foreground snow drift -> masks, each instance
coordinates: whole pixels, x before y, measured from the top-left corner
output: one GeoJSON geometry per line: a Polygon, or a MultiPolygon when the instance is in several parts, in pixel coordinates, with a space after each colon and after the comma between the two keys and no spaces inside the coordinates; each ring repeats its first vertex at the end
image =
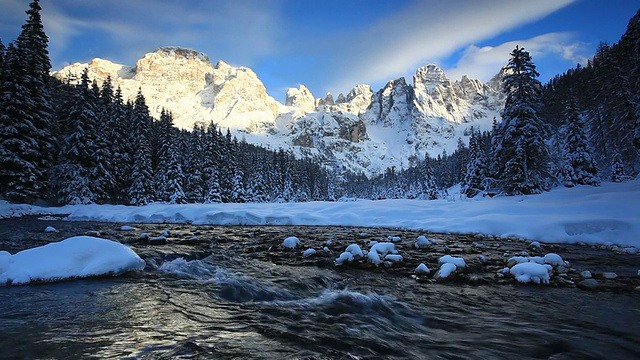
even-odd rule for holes
{"type": "Polygon", "coordinates": [[[620,245],[640,247],[640,180],[632,180],[622,184],[604,183],[600,187],[582,186],[571,188],[558,188],[540,195],[488,198],[460,199],[453,196],[448,199],[430,201],[422,200],[401,200],[267,204],[246,203],[242,204],[192,204],[182,205],[154,204],[140,207],[104,205],[84,205],[47,208],[24,205],[12,205],[0,200],[0,218],[31,214],[70,214],[67,219],[75,221],[88,221],[146,223],[185,223],[220,225],[306,225],[388,227],[395,227],[436,232],[477,233],[505,237],[514,237],[549,242],[615,243],[620,245]]]}
{"type": "Polygon", "coordinates": [[[76,236],[62,241],[48,244],[40,247],[24,250],[12,255],[5,251],[0,251],[0,285],[17,285],[28,284],[34,281],[41,282],[57,281],[76,278],[106,275],[118,275],[128,271],[141,270],[145,267],[145,262],[131,249],[117,242],[88,236],[76,236]]]}

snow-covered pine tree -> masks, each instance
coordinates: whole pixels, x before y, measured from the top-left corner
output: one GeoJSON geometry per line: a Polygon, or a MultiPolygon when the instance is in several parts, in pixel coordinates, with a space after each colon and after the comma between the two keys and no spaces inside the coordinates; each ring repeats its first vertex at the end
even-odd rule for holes
{"type": "Polygon", "coordinates": [[[537,78],[539,76],[528,52],[518,46],[509,54],[512,56],[505,68],[504,85],[504,92],[506,96],[505,107],[502,113],[502,122],[497,126],[499,127],[496,151],[496,161],[499,187],[508,195],[535,194],[548,190],[551,176],[549,171],[550,153],[545,140],[548,136],[549,132],[538,116],[540,105],[540,93],[541,85],[537,78]]]}
{"type": "Polygon", "coordinates": [[[231,201],[235,203],[243,203],[247,201],[246,192],[244,184],[244,173],[242,163],[238,160],[239,152],[239,147],[237,139],[234,137],[230,144],[230,154],[232,154],[234,160],[233,167],[232,189],[231,194],[231,201]]]}
{"type": "Polygon", "coordinates": [[[172,137],[171,142],[168,148],[168,154],[167,167],[163,176],[166,183],[163,186],[168,198],[169,203],[174,204],[183,204],[187,202],[187,199],[183,189],[185,176],[183,172],[181,164],[182,162],[180,151],[180,134],[176,132],[172,137]]]}
{"type": "Polygon", "coordinates": [[[149,141],[151,124],[152,120],[149,114],[149,110],[141,91],[139,90],[134,103],[133,110],[131,113],[131,121],[133,133],[133,141],[135,145],[131,178],[131,185],[128,192],[130,205],[145,205],[152,201],[153,190],[150,143],[149,141]]]}
{"type": "MultiPolygon", "coordinates": [[[[108,131],[109,121],[104,117],[105,107],[101,99],[101,90],[95,81],[91,84],[89,104],[93,105],[91,121],[92,119],[91,129],[93,132],[90,137],[94,142],[92,155],[94,164],[89,170],[89,178],[93,194],[95,194],[95,203],[107,203],[111,200],[109,194],[115,185],[113,176],[111,170],[114,166],[110,163],[112,159],[111,148],[108,138],[108,131]]],[[[107,102],[111,102],[111,97],[108,95],[107,102]]]]}
{"type": "Polygon", "coordinates": [[[562,172],[565,186],[570,187],[577,185],[589,185],[598,186],[600,182],[596,165],[590,154],[587,143],[587,139],[584,130],[584,126],[580,115],[576,98],[571,94],[566,102],[563,116],[565,120],[564,133],[564,142],[562,152],[564,163],[562,172]]]}
{"type": "Polygon", "coordinates": [[[121,89],[119,86],[113,95],[113,100],[109,105],[110,125],[108,129],[109,135],[109,140],[112,156],[112,167],[111,171],[114,179],[114,187],[110,195],[115,203],[124,204],[129,203],[128,190],[131,185],[131,176],[133,161],[134,148],[130,125],[132,109],[125,104],[123,98],[121,89]]]}
{"type": "Polygon", "coordinates": [[[204,169],[205,151],[205,132],[203,126],[196,124],[190,134],[187,143],[187,152],[185,158],[185,168],[184,170],[186,179],[185,188],[185,192],[188,202],[203,203],[205,195],[204,169]]]}
{"type": "Polygon", "coordinates": [[[169,201],[169,197],[173,191],[167,188],[168,180],[167,172],[169,169],[170,156],[169,154],[176,131],[173,125],[173,118],[171,112],[162,109],[160,119],[153,121],[152,126],[151,146],[152,152],[152,167],[154,186],[154,198],[159,201],[169,201]]]}
{"type": "Polygon", "coordinates": [[[612,163],[611,168],[611,181],[615,183],[619,183],[625,181],[627,177],[625,172],[624,165],[620,152],[617,147],[615,147],[613,153],[612,163]]]}
{"type": "Polygon", "coordinates": [[[438,199],[438,193],[436,181],[432,166],[431,165],[431,161],[427,153],[424,160],[423,187],[423,198],[430,200],[434,200],[438,199]]]}
{"type": "Polygon", "coordinates": [[[223,142],[223,138],[217,128],[216,124],[210,121],[205,134],[203,168],[204,190],[205,190],[204,203],[215,203],[222,202],[220,179],[220,173],[219,168],[221,160],[221,151],[220,147],[223,142]]]}
{"type": "Polygon", "coordinates": [[[29,87],[30,81],[24,52],[10,42],[5,55],[5,67],[2,74],[2,81],[0,85],[0,102],[2,109],[2,117],[0,121],[0,189],[1,195],[10,201],[19,202],[33,202],[44,194],[42,179],[46,170],[41,167],[40,154],[42,147],[39,140],[45,136],[46,132],[38,128],[39,120],[37,120],[36,105],[29,87]]]}
{"type": "Polygon", "coordinates": [[[487,169],[484,151],[482,147],[480,136],[481,136],[480,132],[472,128],[469,146],[469,160],[466,167],[466,172],[462,184],[462,192],[468,197],[473,197],[485,189],[485,183],[487,176],[487,169]]]}
{"type": "Polygon", "coordinates": [[[63,129],[61,153],[59,162],[55,169],[56,188],[58,193],[58,201],[63,204],[87,204],[96,202],[96,196],[92,182],[91,170],[96,166],[95,154],[96,150],[97,119],[96,114],[96,99],[89,86],[90,82],[86,67],[82,74],[80,84],[76,85],[74,96],[70,99],[71,105],[66,121],[66,125],[63,129]]]}

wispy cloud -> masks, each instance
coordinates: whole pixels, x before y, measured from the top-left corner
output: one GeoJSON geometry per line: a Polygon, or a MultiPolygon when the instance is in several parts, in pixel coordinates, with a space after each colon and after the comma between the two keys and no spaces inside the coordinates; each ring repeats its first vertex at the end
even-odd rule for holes
{"type": "Polygon", "coordinates": [[[457,0],[447,1],[418,1],[345,41],[349,45],[344,49],[337,49],[336,53],[344,55],[336,57],[335,62],[342,64],[340,72],[336,73],[331,86],[338,89],[347,89],[354,84],[367,81],[372,83],[384,81],[406,74],[427,63],[438,63],[455,52],[473,44],[493,37],[508,30],[539,19],[575,1],[573,0],[542,0],[538,1],[484,0],[469,1],[457,0]]]}
{"type": "MultiPolygon", "coordinates": [[[[93,39],[94,43],[84,44],[88,47],[110,46],[99,55],[115,61],[131,64],[144,53],[161,46],[176,45],[191,47],[218,58],[224,57],[241,64],[249,64],[278,49],[275,39],[278,35],[279,28],[271,25],[277,23],[279,1],[258,2],[249,0],[227,1],[112,0],[107,2],[91,2],[72,0],[62,0],[56,4],[61,5],[63,1],[65,6],[57,6],[53,3],[46,6],[43,10],[43,19],[52,43],[56,50],[64,51],[67,46],[79,46],[77,38],[82,37],[93,39]]],[[[84,57],[94,56],[88,48],[84,57]]],[[[51,57],[55,58],[55,50],[51,57]]]]}
{"type": "Polygon", "coordinates": [[[510,56],[510,52],[518,45],[530,53],[533,61],[538,67],[539,72],[544,70],[545,59],[554,62],[560,60],[566,60],[569,66],[579,63],[584,65],[589,57],[587,44],[574,40],[572,33],[548,33],[528,39],[511,41],[495,46],[488,46],[480,47],[473,45],[468,46],[455,66],[444,70],[450,79],[458,79],[463,75],[469,75],[484,81],[488,80],[496,74],[500,68],[506,64],[510,56]]]}

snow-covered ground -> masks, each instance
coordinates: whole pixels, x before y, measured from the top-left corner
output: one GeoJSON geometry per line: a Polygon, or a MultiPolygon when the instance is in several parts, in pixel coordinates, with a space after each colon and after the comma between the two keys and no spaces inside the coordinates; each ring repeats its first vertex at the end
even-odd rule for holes
{"type": "Polygon", "coordinates": [[[128,222],[136,223],[189,222],[196,224],[235,225],[333,225],[379,227],[397,227],[437,232],[476,233],[506,237],[510,236],[546,242],[557,242],[614,243],[620,245],[640,247],[640,180],[633,180],[621,184],[605,183],[599,187],[581,186],[574,188],[557,188],[540,195],[510,197],[462,199],[458,196],[452,196],[448,199],[431,201],[417,200],[403,200],[291,203],[277,204],[192,204],[184,205],[154,204],[141,207],[106,205],[81,205],[50,208],[25,205],[14,205],[0,201],[0,217],[34,214],[70,214],[67,219],[77,221],[128,222]]]}

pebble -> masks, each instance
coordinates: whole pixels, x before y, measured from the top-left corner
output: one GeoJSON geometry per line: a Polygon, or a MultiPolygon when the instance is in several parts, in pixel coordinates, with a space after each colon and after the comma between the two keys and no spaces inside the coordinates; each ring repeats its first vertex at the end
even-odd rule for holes
{"type": "Polygon", "coordinates": [[[592,278],[592,275],[590,271],[586,270],[580,273],[581,277],[586,278],[584,279],[592,278]]]}
{"type": "Polygon", "coordinates": [[[164,236],[159,236],[157,237],[149,238],[147,242],[151,245],[158,245],[167,244],[167,238],[164,236]]]}
{"type": "Polygon", "coordinates": [[[603,274],[602,272],[602,277],[604,277],[606,279],[615,279],[619,276],[614,272],[604,272],[603,274]]]}
{"type": "Polygon", "coordinates": [[[100,233],[99,231],[91,230],[89,232],[88,230],[85,234],[89,236],[100,237],[100,233]]]}
{"type": "Polygon", "coordinates": [[[584,290],[595,290],[600,286],[597,280],[593,279],[586,279],[577,283],[577,287],[584,290]]]}

